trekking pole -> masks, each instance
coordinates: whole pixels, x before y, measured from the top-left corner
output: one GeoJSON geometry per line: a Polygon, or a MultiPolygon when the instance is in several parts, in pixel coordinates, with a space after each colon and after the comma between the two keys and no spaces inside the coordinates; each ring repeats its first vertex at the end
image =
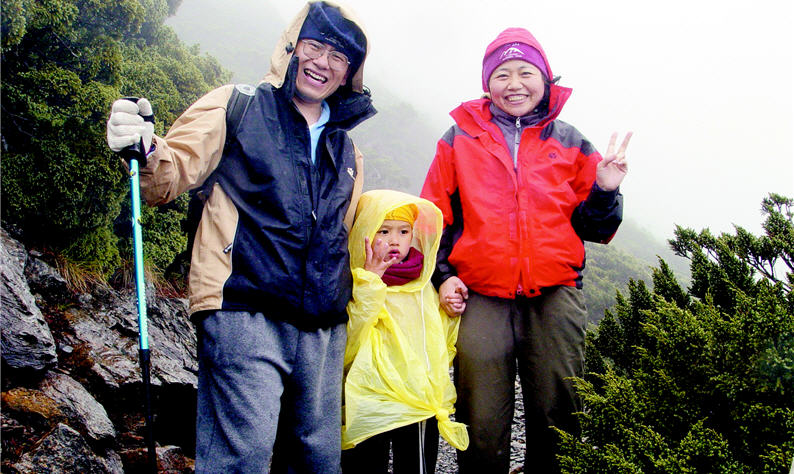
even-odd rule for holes
{"type": "MultiPolygon", "coordinates": [[[[133,245],[134,250],[135,272],[139,334],[139,360],[141,368],[144,391],[144,396],[146,432],[145,437],[147,448],[147,458],[149,470],[153,473],[157,473],[157,460],[154,437],[152,408],[151,404],[150,353],[148,338],[147,306],[146,302],[141,219],[140,202],[139,159],[146,156],[144,147],[143,138],[138,144],[130,146],[122,150],[121,154],[129,163],[130,186],[132,217],[133,245]]],[[[146,121],[154,122],[153,114],[142,118],[146,121]]],[[[125,99],[137,103],[138,99],[125,97],[125,99]]]]}

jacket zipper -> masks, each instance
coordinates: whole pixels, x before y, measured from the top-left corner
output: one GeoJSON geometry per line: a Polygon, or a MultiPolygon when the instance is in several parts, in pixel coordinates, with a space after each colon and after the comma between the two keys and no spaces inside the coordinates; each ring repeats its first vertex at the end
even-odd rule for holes
{"type": "Polygon", "coordinates": [[[513,152],[514,168],[517,172],[517,164],[518,150],[520,142],[521,136],[521,130],[520,117],[516,117],[516,121],[515,123],[516,129],[516,133],[514,137],[514,147],[513,152]]]}
{"type": "MultiPolygon", "coordinates": [[[[516,127],[516,132],[514,138],[514,148],[513,153],[514,165],[514,169],[516,173],[516,178],[518,181],[518,169],[517,162],[519,147],[521,139],[521,130],[520,117],[516,117],[515,125],[516,127]]],[[[521,261],[519,258],[519,279],[516,291],[517,295],[522,295],[523,291],[521,279],[521,261]]],[[[517,225],[521,228],[521,223],[520,210],[519,212],[517,225]]],[[[518,188],[516,191],[518,192],[518,188]]],[[[520,208],[520,204],[518,207],[520,208]]],[[[517,202],[518,204],[518,197],[517,202]]]]}

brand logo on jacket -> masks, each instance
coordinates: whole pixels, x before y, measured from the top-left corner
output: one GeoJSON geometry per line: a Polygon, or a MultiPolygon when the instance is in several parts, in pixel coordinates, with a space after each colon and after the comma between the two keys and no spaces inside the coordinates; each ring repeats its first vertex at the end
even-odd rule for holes
{"type": "Polygon", "coordinates": [[[557,158],[558,156],[559,155],[555,152],[553,151],[548,154],[548,156],[551,160],[552,158],[552,160],[557,158]]]}
{"type": "Polygon", "coordinates": [[[355,174],[353,169],[349,167],[347,169],[347,173],[349,174],[351,178],[355,179],[355,174]]]}

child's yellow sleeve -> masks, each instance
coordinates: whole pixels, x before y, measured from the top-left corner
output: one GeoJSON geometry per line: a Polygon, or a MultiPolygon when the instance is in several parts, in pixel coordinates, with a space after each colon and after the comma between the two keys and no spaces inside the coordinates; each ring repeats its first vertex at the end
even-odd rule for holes
{"type": "Polygon", "coordinates": [[[345,354],[345,367],[352,363],[363,339],[366,335],[369,329],[377,323],[380,312],[385,311],[386,285],[378,275],[362,268],[356,268],[352,270],[353,280],[353,287],[352,298],[346,307],[349,318],[347,326],[347,344],[345,354]]]}

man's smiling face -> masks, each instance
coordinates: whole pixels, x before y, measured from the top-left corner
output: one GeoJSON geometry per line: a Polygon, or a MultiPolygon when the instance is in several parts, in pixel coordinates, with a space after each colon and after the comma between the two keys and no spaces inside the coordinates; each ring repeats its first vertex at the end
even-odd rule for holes
{"type": "Polygon", "coordinates": [[[304,51],[309,47],[306,40],[300,40],[295,51],[299,61],[298,72],[296,79],[296,95],[295,99],[308,104],[320,103],[335,92],[339,86],[345,83],[348,69],[338,70],[331,67],[329,63],[329,54],[334,48],[323,44],[327,49],[319,57],[312,59],[304,51]]]}

